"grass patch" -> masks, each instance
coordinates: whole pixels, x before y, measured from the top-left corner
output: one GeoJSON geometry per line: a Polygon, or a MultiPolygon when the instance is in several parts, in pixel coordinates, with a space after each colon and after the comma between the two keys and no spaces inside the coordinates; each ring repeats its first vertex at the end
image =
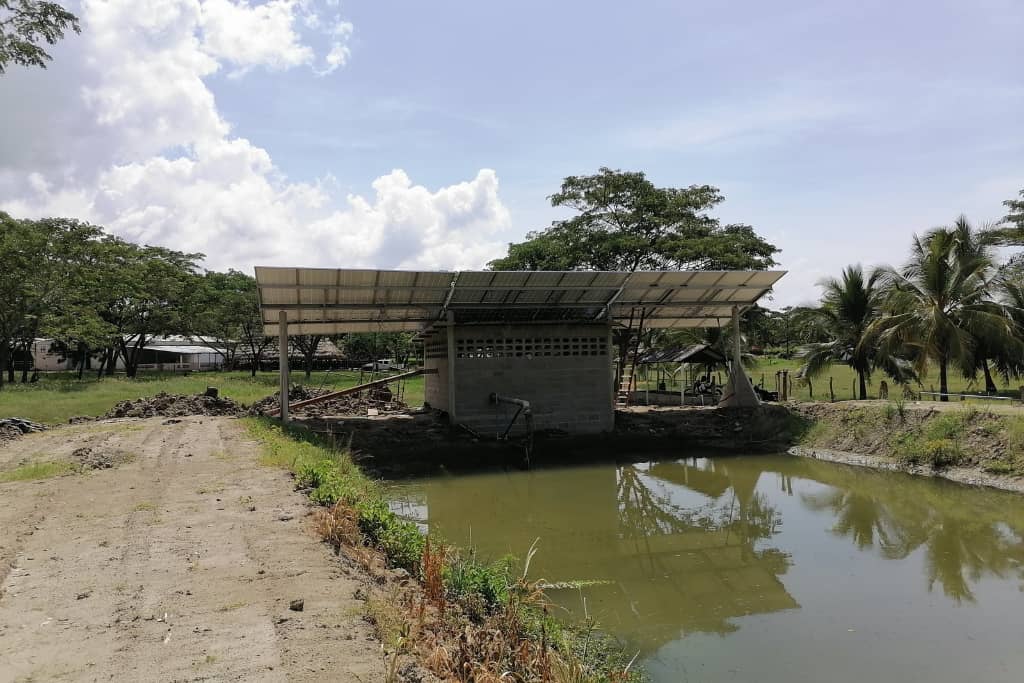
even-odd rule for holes
{"type": "MultiPolygon", "coordinates": [[[[99,416],[111,409],[117,402],[151,396],[161,392],[176,394],[199,394],[209,386],[219,387],[221,395],[248,405],[277,392],[279,379],[277,372],[260,372],[253,378],[249,372],[227,371],[179,375],[159,373],[142,373],[136,380],[118,376],[99,379],[89,372],[79,381],[76,373],[43,373],[36,384],[5,383],[0,391],[0,417],[16,416],[47,424],[65,423],[72,416],[99,416]]],[[[369,377],[357,371],[313,372],[308,381],[301,371],[292,373],[292,384],[338,389],[354,386],[369,377]]],[[[405,402],[415,406],[423,404],[423,376],[405,380],[405,402]]]]}
{"type": "Polygon", "coordinates": [[[75,465],[69,461],[58,460],[54,461],[38,462],[23,464],[12,470],[0,472],[0,483],[30,481],[46,479],[71,473],[76,471],[75,465]]]}
{"type": "Polygon", "coordinates": [[[156,511],[157,507],[155,504],[149,501],[143,501],[133,506],[133,511],[138,512],[149,512],[156,511]]]}
{"type": "Polygon", "coordinates": [[[983,469],[990,473],[999,475],[1024,476],[1024,417],[1013,417],[1004,419],[1002,432],[1004,436],[1006,448],[1004,453],[1000,456],[986,461],[983,465],[983,469]]]}
{"type": "Polygon", "coordinates": [[[464,679],[468,671],[472,680],[496,680],[505,671],[514,680],[630,681],[639,679],[614,641],[597,633],[591,624],[582,628],[565,626],[547,614],[545,598],[539,584],[526,580],[533,549],[528,553],[521,573],[514,572],[514,558],[487,563],[476,555],[423,536],[415,523],[401,518],[391,510],[380,486],[365,476],[346,451],[335,450],[312,433],[264,418],[245,418],[249,433],[263,444],[262,464],[289,469],[295,477],[296,485],[323,507],[316,516],[316,528],[324,540],[337,548],[369,545],[379,550],[390,566],[405,569],[422,583],[423,593],[418,605],[399,604],[394,600],[371,598],[366,609],[385,645],[394,650],[390,664],[395,664],[397,651],[415,651],[425,664],[444,679],[464,679]],[[555,678],[555,671],[565,671],[567,678],[555,678]]]}
{"type": "Polygon", "coordinates": [[[901,434],[894,438],[893,447],[893,455],[900,463],[908,466],[915,465],[926,465],[935,469],[939,469],[962,464],[965,458],[962,446],[963,439],[971,422],[977,414],[975,410],[943,412],[925,421],[920,428],[901,434]]]}
{"type": "MultiPolygon", "coordinates": [[[[830,401],[829,382],[831,377],[835,400],[844,401],[859,399],[859,388],[856,373],[849,366],[842,364],[832,364],[809,385],[796,379],[796,373],[803,362],[796,358],[787,359],[774,356],[759,356],[754,366],[747,369],[748,374],[756,385],[763,383],[765,390],[777,391],[777,373],[784,370],[788,372],[793,385],[788,399],[798,401],[830,401]]],[[[659,381],[666,381],[666,390],[678,393],[683,383],[689,386],[685,373],[672,374],[676,368],[665,363],[661,369],[668,370],[667,377],[663,374],[659,379],[657,365],[641,365],[638,369],[638,389],[656,389],[659,381]]],[[[960,373],[950,373],[948,387],[950,393],[984,394],[984,380],[980,375],[975,381],[962,377],[960,373]]],[[[902,388],[882,372],[875,372],[867,384],[868,399],[878,399],[882,380],[887,381],[889,398],[894,400],[902,397],[902,388]]],[[[920,386],[915,384],[911,387],[914,392],[939,390],[937,372],[923,378],[920,386]]],[[[1003,385],[998,393],[1003,396],[1019,398],[1019,392],[1016,386],[1003,385]]],[[[725,371],[719,370],[714,373],[719,384],[727,379],[725,371]]],[[[926,396],[925,401],[933,398],[926,396]]]]}

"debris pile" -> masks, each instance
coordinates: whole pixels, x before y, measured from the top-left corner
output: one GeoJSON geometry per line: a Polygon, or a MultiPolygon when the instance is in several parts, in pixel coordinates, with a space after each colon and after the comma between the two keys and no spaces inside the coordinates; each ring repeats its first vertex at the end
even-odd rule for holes
{"type": "Polygon", "coordinates": [[[130,461],[132,458],[131,454],[118,450],[107,452],[100,452],[90,447],[81,447],[72,452],[71,455],[77,465],[84,469],[109,469],[116,465],[130,461]]]}
{"type": "Polygon", "coordinates": [[[22,418],[13,417],[11,418],[0,418],[0,442],[12,440],[28,433],[42,431],[46,429],[44,425],[22,418]]]}
{"type": "MultiPolygon", "coordinates": [[[[334,391],[329,389],[320,389],[308,388],[302,385],[293,385],[289,391],[289,403],[294,403],[325,395],[334,391]]],[[[270,410],[274,410],[279,407],[280,397],[280,392],[275,393],[262,399],[249,406],[249,415],[261,415],[270,410]]]]}
{"type": "MultiPolygon", "coordinates": [[[[403,412],[407,410],[406,404],[396,399],[392,391],[387,385],[383,385],[351,394],[330,399],[292,410],[298,415],[318,417],[326,415],[367,415],[369,410],[376,410],[379,415],[403,412]]],[[[291,387],[289,394],[289,404],[320,397],[338,391],[337,389],[312,389],[299,385],[291,387]]],[[[250,415],[261,415],[270,410],[276,410],[279,406],[279,392],[253,403],[249,410],[250,415]]]]}
{"type": "Polygon", "coordinates": [[[376,410],[378,415],[401,413],[406,412],[408,408],[406,404],[396,399],[386,387],[382,391],[378,389],[351,394],[327,400],[297,409],[295,413],[313,417],[333,415],[367,415],[369,411],[376,410]]]}
{"type": "Polygon", "coordinates": [[[175,395],[162,392],[154,396],[119,402],[100,419],[121,418],[125,417],[142,418],[158,416],[165,417],[179,417],[191,415],[222,416],[235,416],[245,414],[245,408],[233,400],[226,398],[217,398],[205,395],[175,395]]]}

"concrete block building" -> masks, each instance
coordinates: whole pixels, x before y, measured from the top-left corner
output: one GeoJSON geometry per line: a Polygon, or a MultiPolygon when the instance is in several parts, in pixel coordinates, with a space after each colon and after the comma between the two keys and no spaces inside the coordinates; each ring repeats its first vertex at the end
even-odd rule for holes
{"type": "MultiPolygon", "coordinates": [[[[419,333],[424,343],[425,398],[431,407],[446,412],[451,422],[488,437],[503,436],[525,429],[528,421],[516,418],[525,411],[532,429],[549,429],[578,434],[607,432],[613,427],[616,402],[614,334],[619,330],[636,334],[642,328],[693,328],[738,325],[739,312],[762,297],[784,273],[775,271],[533,272],[462,271],[458,272],[351,270],[256,267],[265,334],[277,336],[408,330],[419,333]]],[[[744,373],[737,373],[735,385],[723,401],[757,402],[744,373]]]]}

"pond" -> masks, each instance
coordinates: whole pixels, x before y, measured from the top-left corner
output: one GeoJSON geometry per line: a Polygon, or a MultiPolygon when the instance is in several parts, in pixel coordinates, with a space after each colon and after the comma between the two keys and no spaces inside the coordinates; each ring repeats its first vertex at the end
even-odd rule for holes
{"type": "Polygon", "coordinates": [[[1020,681],[1024,676],[1024,496],[789,456],[729,456],[441,476],[393,485],[393,506],[450,541],[495,559],[509,553],[523,558],[536,538],[540,542],[529,575],[550,583],[572,582],[575,587],[547,591],[568,621],[590,615],[635,653],[653,681],[931,681],[1020,681]]]}

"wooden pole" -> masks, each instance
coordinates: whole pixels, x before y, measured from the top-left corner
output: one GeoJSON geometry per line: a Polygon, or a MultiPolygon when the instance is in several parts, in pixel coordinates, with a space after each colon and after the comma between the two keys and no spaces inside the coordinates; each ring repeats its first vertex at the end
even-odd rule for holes
{"type": "Polygon", "coordinates": [[[288,346],[288,321],[286,311],[279,311],[279,368],[280,390],[280,400],[279,413],[283,423],[289,422],[289,369],[288,346]]]}
{"type": "Polygon", "coordinates": [[[829,390],[830,398],[831,402],[835,402],[835,397],[833,385],[833,379],[830,375],[829,380],[829,390]]]}

